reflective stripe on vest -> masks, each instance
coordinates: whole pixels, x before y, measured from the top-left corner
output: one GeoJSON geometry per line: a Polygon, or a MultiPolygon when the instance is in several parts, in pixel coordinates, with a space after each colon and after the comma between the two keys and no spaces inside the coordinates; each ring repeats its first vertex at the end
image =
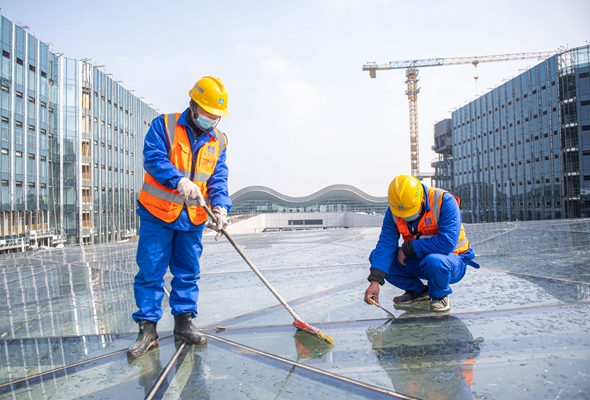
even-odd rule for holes
{"type": "MultiPolygon", "coordinates": [[[[227,139],[223,133],[215,129],[214,136],[210,134],[211,140],[203,144],[195,154],[192,150],[186,129],[183,125],[177,125],[179,114],[168,114],[163,116],[168,144],[168,151],[167,156],[171,163],[180,170],[184,177],[191,179],[191,169],[194,169],[193,182],[200,188],[204,198],[208,201],[207,181],[213,173],[220,155],[227,144],[227,139]],[[196,156],[196,160],[192,159],[196,156]]],[[[185,205],[184,200],[177,190],[167,188],[162,185],[146,172],[143,185],[138,200],[151,214],[165,222],[173,222],[179,217],[185,205]]],[[[207,214],[202,207],[191,205],[186,205],[191,222],[196,225],[200,225],[207,220],[207,214]]]]}
{"type": "MultiPolygon", "coordinates": [[[[419,234],[417,238],[411,234],[406,221],[393,215],[394,222],[403,238],[404,242],[419,239],[426,239],[438,235],[438,223],[442,206],[443,197],[446,191],[435,188],[428,188],[428,195],[430,206],[430,210],[425,212],[420,218],[417,230],[419,234]],[[429,218],[431,219],[430,224],[427,226],[425,221],[429,218]]],[[[463,253],[469,250],[470,245],[465,233],[463,224],[461,223],[459,236],[457,243],[453,252],[457,254],[463,253]]],[[[460,205],[460,199],[453,195],[459,205],[460,205]]]]}

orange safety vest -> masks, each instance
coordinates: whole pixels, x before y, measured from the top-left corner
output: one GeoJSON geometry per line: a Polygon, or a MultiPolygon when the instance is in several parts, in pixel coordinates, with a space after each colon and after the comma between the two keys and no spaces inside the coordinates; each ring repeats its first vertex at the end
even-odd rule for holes
{"type": "MultiPolygon", "coordinates": [[[[185,126],[177,124],[180,113],[163,115],[168,141],[168,159],[186,178],[190,179],[200,188],[204,198],[208,200],[207,182],[213,173],[221,152],[227,147],[227,138],[224,133],[214,128],[215,136],[210,135],[212,139],[199,148],[196,160],[194,160],[188,135],[185,126]]],[[[167,223],[175,221],[180,215],[185,205],[184,200],[177,190],[164,187],[146,171],[144,181],[138,200],[150,214],[167,223]]],[[[209,216],[201,206],[187,206],[190,221],[197,226],[204,223],[209,216]]]]}
{"type": "MultiPolygon", "coordinates": [[[[443,196],[446,191],[436,188],[428,188],[428,197],[430,206],[430,210],[425,211],[418,223],[417,233],[413,235],[408,228],[408,224],[404,219],[393,216],[398,229],[405,242],[415,240],[421,238],[427,238],[438,235],[438,222],[442,206],[443,196]]],[[[470,244],[465,234],[464,227],[462,223],[461,224],[459,237],[453,253],[460,254],[467,252],[470,248],[470,244]]],[[[459,205],[460,205],[460,197],[453,195],[459,205]]]]}

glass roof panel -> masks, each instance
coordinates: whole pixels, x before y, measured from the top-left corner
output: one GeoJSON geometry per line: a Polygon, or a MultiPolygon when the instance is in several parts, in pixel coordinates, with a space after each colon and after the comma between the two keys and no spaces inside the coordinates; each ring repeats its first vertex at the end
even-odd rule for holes
{"type": "MultiPolygon", "coordinates": [[[[519,309],[590,301],[590,286],[585,284],[525,275],[509,274],[492,270],[469,268],[465,278],[458,284],[452,286],[454,293],[450,296],[453,314],[506,309],[519,309]]],[[[367,284],[365,278],[348,285],[318,293],[314,296],[289,302],[290,305],[303,320],[309,323],[316,322],[353,321],[387,317],[388,313],[377,307],[365,304],[362,300],[367,284]]],[[[285,309],[275,301],[275,306],[259,313],[255,313],[222,322],[223,327],[288,324],[294,320],[285,309]]],[[[397,317],[403,314],[436,315],[429,310],[429,302],[421,302],[408,306],[392,304],[392,298],[402,292],[390,285],[382,285],[380,295],[381,306],[397,317]]],[[[345,268],[340,273],[347,274],[345,268]]]]}
{"type": "MultiPolygon", "coordinates": [[[[303,367],[228,344],[214,340],[209,341],[205,352],[194,346],[188,347],[186,353],[180,355],[174,364],[173,371],[169,377],[167,386],[157,394],[164,393],[163,398],[210,399],[279,399],[371,399],[396,398],[395,394],[388,391],[351,383],[338,377],[313,372],[303,367]]],[[[269,332],[270,336],[262,335],[261,339],[284,341],[285,337],[277,338],[275,334],[269,332]]]]}
{"type": "Polygon", "coordinates": [[[95,336],[65,337],[54,337],[27,339],[5,340],[0,341],[0,384],[57,369],[126,349],[132,344],[137,335],[97,335],[95,336]]]}
{"type": "Polygon", "coordinates": [[[494,311],[454,316],[425,316],[421,313],[405,313],[395,319],[326,324],[316,326],[335,339],[335,346],[331,347],[310,334],[297,332],[286,327],[273,327],[230,329],[217,333],[220,337],[375,386],[420,398],[513,398],[520,392],[527,398],[539,399],[551,394],[557,397],[584,399],[590,384],[590,306],[584,305],[521,309],[517,311],[494,311]]]}
{"type": "MultiPolygon", "coordinates": [[[[130,317],[135,310],[133,294],[136,242],[31,251],[0,256],[0,362],[0,397],[66,398],[75,391],[93,398],[141,397],[150,389],[160,397],[209,396],[213,398],[250,398],[259,396],[277,398],[324,398],[327,392],[341,397],[372,398],[398,393],[421,398],[443,395],[464,398],[585,398],[590,391],[590,219],[465,225],[482,269],[469,268],[465,279],[452,286],[451,311],[447,316],[430,313],[427,301],[406,307],[394,306],[391,299],[402,291],[387,284],[381,287],[380,299],[383,309],[363,303],[369,266],[368,257],[378,238],[380,228],[364,228],[263,233],[233,236],[247,255],[302,319],[336,339],[333,348],[292,327],[293,318],[278,302],[227,241],[205,236],[200,285],[199,315],[194,321],[209,337],[209,345],[195,353],[173,344],[173,339],[162,339],[159,349],[129,364],[124,351],[136,338],[137,326],[130,317]],[[162,372],[163,385],[154,385],[155,376],[162,372]],[[169,362],[172,367],[168,372],[161,371],[169,362]]],[[[161,337],[170,337],[173,323],[167,298],[163,299],[164,316],[157,326],[161,337]]]]}
{"type": "MultiPolygon", "coordinates": [[[[128,359],[124,351],[115,352],[101,358],[90,358],[87,362],[79,364],[31,379],[22,381],[9,386],[0,387],[0,396],[6,394],[12,398],[43,399],[79,399],[83,398],[104,399],[126,398],[131,399],[144,397],[151,389],[166,363],[171,359],[176,350],[174,339],[170,337],[160,340],[159,345],[153,348],[142,357],[135,359],[128,359]]],[[[130,345],[135,338],[126,338],[126,344],[130,345]]]]}

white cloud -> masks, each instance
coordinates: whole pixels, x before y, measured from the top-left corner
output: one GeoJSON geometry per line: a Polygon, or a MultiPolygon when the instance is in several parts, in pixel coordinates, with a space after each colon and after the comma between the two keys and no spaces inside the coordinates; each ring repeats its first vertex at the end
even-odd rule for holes
{"type": "Polygon", "coordinates": [[[307,82],[302,80],[279,81],[277,87],[284,103],[284,107],[295,108],[292,111],[299,113],[312,114],[318,114],[322,112],[326,103],[326,96],[318,89],[307,82]]]}
{"type": "Polygon", "coordinates": [[[294,77],[302,75],[302,69],[293,65],[283,58],[279,57],[274,57],[272,58],[267,58],[260,61],[260,64],[265,72],[270,74],[274,76],[285,78],[286,77],[294,77]]]}

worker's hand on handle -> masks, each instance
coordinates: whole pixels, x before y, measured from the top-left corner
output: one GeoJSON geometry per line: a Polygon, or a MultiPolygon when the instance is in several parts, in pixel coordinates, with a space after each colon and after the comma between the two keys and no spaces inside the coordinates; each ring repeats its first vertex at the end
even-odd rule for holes
{"type": "Polygon", "coordinates": [[[375,302],[379,303],[379,298],[380,286],[378,282],[376,281],[371,281],[369,286],[365,292],[364,299],[365,303],[373,305],[371,299],[372,297],[375,302]]]}
{"type": "Polygon", "coordinates": [[[209,220],[206,225],[206,227],[213,229],[218,232],[215,238],[216,242],[221,237],[222,233],[222,229],[226,228],[228,224],[227,219],[227,210],[222,207],[216,206],[212,208],[212,212],[216,220],[216,221],[209,220]]]}
{"type": "Polygon", "coordinates": [[[183,178],[178,182],[177,189],[187,205],[190,206],[207,206],[204,198],[199,187],[193,182],[187,178],[183,178]]]}

